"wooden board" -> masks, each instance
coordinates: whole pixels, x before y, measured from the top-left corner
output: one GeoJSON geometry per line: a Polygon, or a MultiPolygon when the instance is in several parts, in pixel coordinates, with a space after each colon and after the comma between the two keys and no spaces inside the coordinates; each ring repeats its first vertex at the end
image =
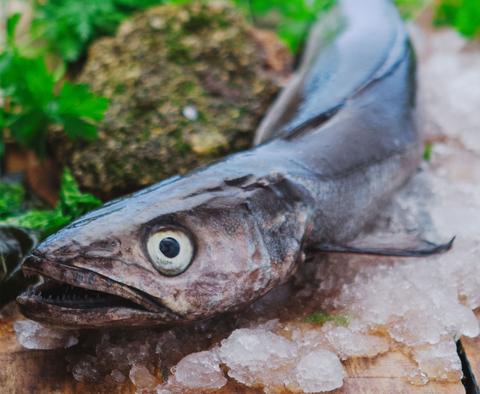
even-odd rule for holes
{"type": "Polygon", "coordinates": [[[479,386],[480,380],[480,337],[475,338],[462,338],[461,341],[462,348],[467,365],[465,366],[470,376],[467,376],[468,382],[467,380],[466,384],[468,388],[469,394],[480,394],[480,390],[479,386]]]}
{"type": "MultiPolygon", "coordinates": [[[[480,394],[480,337],[474,338],[463,337],[461,340],[461,350],[463,353],[464,363],[468,364],[463,367],[470,376],[467,376],[468,380],[466,383],[468,394],[480,394]]],[[[480,310],[478,310],[476,314],[480,320],[480,310]]]]}
{"type": "Polygon", "coordinates": [[[372,359],[361,358],[348,360],[345,364],[348,376],[345,380],[344,385],[340,390],[335,391],[335,394],[365,394],[380,393],[399,394],[403,393],[420,394],[435,394],[450,393],[455,394],[465,393],[465,390],[461,382],[455,383],[445,383],[431,382],[426,385],[419,386],[409,383],[407,377],[416,367],[415,363],[405,355],[399,352],[393,351],[372,359]]]}

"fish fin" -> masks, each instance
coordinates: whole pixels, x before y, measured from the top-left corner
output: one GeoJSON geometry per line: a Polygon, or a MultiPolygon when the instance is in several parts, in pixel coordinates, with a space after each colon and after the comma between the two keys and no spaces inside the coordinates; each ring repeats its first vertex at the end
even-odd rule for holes
{"type": "Polygon", "coordinates": [[[417,242],[403,247],[384,245],[377,246],[365,244],[351,245],[344,245],[324,244],[316,245],[309,249],[309,252],[339,253],[354,254],[370,255],[394,257],[424,257],[446,252],[452,248],[455,238],[454,237],[445,243],[436,243],[421,239],[418,239],[417,242]]]}

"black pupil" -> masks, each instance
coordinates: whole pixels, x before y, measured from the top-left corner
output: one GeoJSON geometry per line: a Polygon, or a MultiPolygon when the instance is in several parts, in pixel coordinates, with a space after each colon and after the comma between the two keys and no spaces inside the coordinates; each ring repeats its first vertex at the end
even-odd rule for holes
{"type": "Polygon", "coordinates": [[[180,246],[177,240],[171,237],[167,237],[163,239],[162,239],[159,246],[160,250],[165,257],[169,258],[173,258],[177,256],[180,252],[180,246]]]}

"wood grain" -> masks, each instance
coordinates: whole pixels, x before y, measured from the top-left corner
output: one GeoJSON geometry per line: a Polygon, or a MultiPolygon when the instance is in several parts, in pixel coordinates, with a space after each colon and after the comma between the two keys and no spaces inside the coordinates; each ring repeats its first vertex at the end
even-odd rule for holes
{"type": "Polygon", "coordinates": [[[471,376],[468,377],[469,381],[467,384],[471,393],[474,394],[480,393],[479,382],[480,384],[480,337],[474,338],[470,338],[464,337],[461,339],[461,343],[466,360],[468,364],[467,367],[471,376]]]}
{"type": "Polygon", "coordinates": [[[461,382],[453,383],[446,383],[430,382],[423,386],[409,384],[408,377],[416,368],[415,363],[405,355],[397,351],[392,351],[372,359],[362,358],[348,360],[345,364],[348,377],[346,378],[342,389],[335,391],[335,394],[368,394],[378,393],[401,394],[405,393],[418,394],[435,394],[450,393],[455,394],[465,393],[465,390],[461,382]]]}

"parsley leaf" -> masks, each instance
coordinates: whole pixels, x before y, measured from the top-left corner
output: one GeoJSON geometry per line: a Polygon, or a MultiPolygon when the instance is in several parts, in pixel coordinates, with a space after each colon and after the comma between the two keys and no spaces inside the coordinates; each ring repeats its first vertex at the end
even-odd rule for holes
{"type": "Polygon", "coordinates": [[[102,204],[100,200],[91,194],[81,192],[73,176],[67,168],[62,175],[59,197],[59,201],[53,209],[49,210],[41,210],[37,209],[24,212],[20,212],[24,197],[24,191],[22,186],[18,184],[14,184],[0,183],[0,220],[0,225],[10,225],[34,230],[44,236],[54,233],[78,217],[98,207],[102,204]],[[2,193],[4,191],[9,193],[2,193]]]}
{"type": "Polygon", "coordinates": [[[86,1],[72,0],[52,0],[46,1],[36,0],[32,25],[32,37],[46,41],[49,50],[60,55],[65,61],[70,62],[76,61],[81,57],[92,40],[100,36],[113,34],[120,22],[133,12],[157,4],[162,4],[163,0],[90,0],[86,1]]]}
{"type": "Polygon", "coordinates": [[[463,35],[469,38],[473,38],[480,34],[480,0],[441,0],[436,9],[434,21],[437,25],[450,25],[452,26],[463,35]]]}
{"type": "Polygon", "coordinates": [[[20,184],[11,182],[0,182],[0,219],[19,213],[21,210],[24,198],[25,192],[23,188],[20,184]]]}
{"type": "Polygon", "coordinates": [[[267,20],[274,20],[273,24],[281,38],[291,50],[294,54],[303,43],[307,35],[311,24],[315,22],[319,14],[327,11],[333,7],[337,0],[291,0],[287,1],[281,0],[251,0],[247,1],[243,0],[234,0],[237,4],[245,9],[254,18],[261,23],[269,24],[267,20]]]}
{"type": "MultiPolygon", "coordinates": [[[[8,45],[0,55],[0,88],[5,99],[5,105],[0,111],[0,138],[8,134],[19,143],[36,151],[39,156],[45,155],[47,132],[52,125],[60,126],[71,138],[93,139],[97,133],[95,124],[102,119],[108,106],[108,100],[93,94],[86,85],[73,83],[66,81],[59,87],[59,76],[49,71],[43,56],[29,57],[23,54],[15,44],[14,32],[20,16],[16,14],[8,19],[8,45]]],[[[0,156],[3,152],[3,141],[0,146],[0,156]]]]}

